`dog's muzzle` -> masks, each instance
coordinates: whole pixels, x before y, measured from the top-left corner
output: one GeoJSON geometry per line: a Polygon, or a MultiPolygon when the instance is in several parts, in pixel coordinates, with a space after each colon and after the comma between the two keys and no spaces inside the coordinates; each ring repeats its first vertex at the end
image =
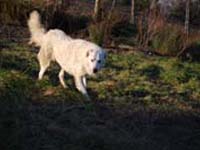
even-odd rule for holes
{"type": "Polygon", "coordinates": [[[94,70],[93,68],[93,73],[97,73],[98,71],[99,70],[95,68],[94,70]]]}

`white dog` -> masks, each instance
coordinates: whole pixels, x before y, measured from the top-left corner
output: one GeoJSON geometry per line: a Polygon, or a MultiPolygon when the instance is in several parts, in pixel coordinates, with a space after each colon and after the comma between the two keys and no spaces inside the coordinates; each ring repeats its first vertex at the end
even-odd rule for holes
{"type": "Polygon", "coordinates": [[[66,72],[73,76],[75,81],[76,87],[80,92],[89,98],[87,93],[86,86],[86,75],[92,75],[96,73],[103,67],[105,60],[105,52],[102,48],[91,42],[79,39],[73,39],[65,34],[63,31],[56,29],[46,32],[40,22],[40,16],[37,11],[33,11],[30,15],[28,22],[29,29],[31,33],[30,43],[33,43],[40,47],[40,50],[38,54],[38,60],[40,64],[39,80],[42,79],[44,73],[49,66],[51,61],[54,60],[60,65],[61,69],[59,74],[59,78],[60,82],[65,89],[66,85],[64,81],[64,72],[66,72]]]}

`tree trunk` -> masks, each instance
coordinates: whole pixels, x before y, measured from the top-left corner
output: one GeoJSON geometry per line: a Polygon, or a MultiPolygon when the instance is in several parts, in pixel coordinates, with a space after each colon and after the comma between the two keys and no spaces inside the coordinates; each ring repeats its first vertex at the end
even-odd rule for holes
{"type": "Polygon", "coordinates": [[[134,18],[135,14],[135,0],[132,0],[131,3],[131,14],[130,23],[133,24],[135,23],[135,16],[134,18]]]}
{"type": "Polygon", "coordinates": [[[185,32],[188,38],[189,32],[189,26],[190,12],[190,0],[187,0],[186,3],[185,17],[185,32]]]}
{"type": "Polygon", "coordinates": [[[155,9],[157,4],[157,0],[152,0],[150,4],[150,10],[151,10],[155,9]]]}
{"type": "Polygon", "coordinates": [[[112,17],[116,4],[116,0],[113,0],[112,3],[111,7],[108,18],[110,20],[112,17]]]}
{"type": "Polygon", "coordinates": [[[95,0],[94,14],[93,16],[95,21],[98,21],[100,17],[100,12],[101,4],[102,0],[95,0]]]}
{"type": "MultiPolygon", "coordinates": [[[[191,0],[186,0],[185,15],[185,28],[186,40],[186,44],[184,45],[187,45],[188,41],[189,32],[189,28],[190,14],[190,4],[191,0]]],[[[177,57],[181,56],[184,52],[186,50],[185,47],[177,54],[177,57]]]]}

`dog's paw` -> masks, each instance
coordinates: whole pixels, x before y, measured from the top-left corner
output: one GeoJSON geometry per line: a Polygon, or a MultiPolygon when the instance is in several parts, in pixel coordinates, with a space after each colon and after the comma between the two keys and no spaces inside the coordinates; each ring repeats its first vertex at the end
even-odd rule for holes
{"type": "Polygon", "coordinates": [[[66,89],[69,87],[66,85],[62,85],[63,88],[66,89]]]}
{"type": "Polygon", "coordinates": [[[89,95],[88,94],[84,94],[85,100],[89,102],[90,100],[91,102],[91,99],[89,95]]]}

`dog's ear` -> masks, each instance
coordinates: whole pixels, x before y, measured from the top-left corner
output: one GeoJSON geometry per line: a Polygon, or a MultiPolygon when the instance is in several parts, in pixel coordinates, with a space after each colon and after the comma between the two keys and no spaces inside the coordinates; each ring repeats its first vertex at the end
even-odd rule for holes
{"type": "Polygon", "coordinates": [[[87,57],[89,57],[89,51],[87,51],[86,56],[87,57]]]}

